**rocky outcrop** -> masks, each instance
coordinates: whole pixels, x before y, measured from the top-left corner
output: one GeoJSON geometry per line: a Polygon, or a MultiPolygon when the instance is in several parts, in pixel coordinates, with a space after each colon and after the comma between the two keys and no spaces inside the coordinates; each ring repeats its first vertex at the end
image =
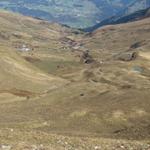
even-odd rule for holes
{"type": "Polygon", "coordinates": [[[136,59],[138,55],[138,53],[136,52],[124,52],[126,53],[121,53],[117,55],[116,55],[113,57],[117,60],[126,61],[131,61],[136,59]]]}
{"type": "Polygon", "coordinates": [[[86,51],[84,51],[81,56],[80,61],[86,64],[89,64],[94,62],[94,60],[91,55],[90,55],[88,50],[86,51]]]}

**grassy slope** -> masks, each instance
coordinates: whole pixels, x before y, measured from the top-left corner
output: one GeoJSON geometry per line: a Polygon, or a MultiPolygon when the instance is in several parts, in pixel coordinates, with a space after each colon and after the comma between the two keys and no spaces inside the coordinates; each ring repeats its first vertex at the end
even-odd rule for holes
{"type": "Polygon", "coordinates": [[[71,30],[56,24],[49,24],[39,20],[35,20],[31,18],[18,15],[13,15],[6,12],[0,12],[0,70],[1,68],[0,77],[1,84],[0,87],[0,143],[13,145],[14,149],[25,149],[24,147],[29,146],[28,149],[32,149],[33,144],[44,144],[48,150],[53,147],[53,149],[62,149],[70,147],[84,149],[94,149],[96,145],[102,146],[106,149],[119,149],[122,144],[129,147],[144,148],[143,143],[131,142],[118,140],[98,139],[93,137],[102,137],[124,139],[145,140],[149,140],[149,126],[150,122],[149,101],[150,84],[149,79],[150,70],[149,55],[149,19],[130,24],[106,27],[97,31],[91,35],[83,38],[83,35],[74,35],[71,30]],[[86,48],[90,49],[91,54],[97,62],[104,61],[100,64],[86,65],[79,63],[78,52],[73,52],[71,47],[63,44],[61,39],[65,37],[69,37],[83,43],[86,48]],[[139,51],[139,56],[136,60],[129,62],[122,62],[113,59],[113,55],[122,52],[127,51],[132,44],[143,41],[141,46],[134,50],[139,51]],[[18,49],[24,43],[35,50],[28,52],[17,52],[18,49]],[[73,136],[78,136],[72,138],[65,136],[52,135],[51,133],[73,136]],[[89,139],[80,138],[88,135],[89,139]],[[66,140],[69,144],[65,144],[66,140]]]}
{"type": "Polygon", "coordinates": [[[52,25],[51,24],[51,28],[48,28],[46,24],[46,28],[43,27],[42,22],[40,25],[40,21],[32,19],[27,17],[24,19],[22,19],[22,16],[10,14],[6,12],[1,12],[0,17],[0,27],[1,25],[0,33],[0,42],[1,40],[0,49],[0,63],[1,73],[0,75],[1,87],[0,87],[2,98],[7,96],[10,97],[10,93],[11,94],[18,96],[20,95],[26,98],[26,97],[35,96],[39,95],[48,90],[56,88],[67,83],[68,81],[52,75],[50,75],[34,66],[30,63],[28,62],[24,59],[24,55],[27,55],[29,57],[34,57],[32,51],[24,54],[24,53],[19,52],[19,50],[23,44],[25,44],[32,49],[36,49],[33,47],[37,47],[37,49],[40,47],[44,47],[45,43],[49,43],[55,47],[54,39],[52,42],[47,42],[51,39],[47,39],[46,38],[48,37],[56,39],[59,37],[59,31],[57,31],[46,33],[49,31],[47,30],[52,30],[55,26],[56,30],[57,30],[57,25],[52,25]],[[45,38],[47,41],[44,41],[44,37],[45,38]]]}

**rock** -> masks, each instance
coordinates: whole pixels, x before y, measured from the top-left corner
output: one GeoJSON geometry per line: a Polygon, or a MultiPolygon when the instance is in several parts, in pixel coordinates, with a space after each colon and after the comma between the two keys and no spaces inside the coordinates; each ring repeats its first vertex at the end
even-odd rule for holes
{"type": "Polygon", "coordinates": [[[10,129],[11,132],[15,131],[13,130],[15,129],[10,129]]]}
{"type": "Polygon", "coordinates": [[[44,122],[43,125],[46,125],[44,126],[48,125],[48,122],[44,122]]]}
{"type": "Polygon", "coordinates": [[[45,146],[42,144],[40,144],[40,147],[43,148],[45,146]]]}
{"type": "Polygon", "coordinates": [[[144,68],[143,68],[139,66],[133,66],[132,71],[136,73],[143,73],[144,72],[144,68]]]}
{"type": "Polygon", "coordinates": [[[33,50],[34,49],[30,47],[25,44],[23,44],[23,46],[22,44],[20,48],[19,46],[19,51],[26,52],[33,50]]]}
{"type": "Polygon", "coordinates": [[[38,146],[34,145],[32,145],[32,150],[39,150],[38,146]]]}
{"type": "Polygon", "coordinates": [[[85,50],[81,56],[81,62],[88,64],[95,62],[94,61],[94,60],[91,55],[90,56],[88,49],[86,52],[85,50]]]}
{"type": "Polygon", "coordinates": [[[99,146],[95,146],[94,149],[97,150],[101,150],[101,147],[99,146]]]}
{"type": "Polygon", "coordinates": [[[87,58],[84,62],[84,63],[89,64],[93,62],[93,59],[89,58],[87,58]]]}
{"type": "Polygon", "coordinates": [[[17,38],[22,38],[22,36],[19,32],[15,32],[11,34],[13,35],[13,36],[17,38]]]}
{"type": "Polygon", "coordinates": [[[125,149],[124,145],[121,145],[120,147],[121,149],[125,149]]]}
{"type": "Polygon", "coordinates": [[[81,92],[80,96],[84,96],[83,92],[82,94],[81,92]]]}
{"type": "Polygon", "coordinates": [[[136,59],[138,55],[138,53],[136,52],[124,52],[126,53],[122,53],[114,56],[114,57],[116,60],[127,61],[131,61],[136,59]]]}
{"type": "Polygon", "coordinates": [[[0,145],[0,150],[11,150],[13,148],[9,145],[0,145]]]}
{"type": "Polygon", "coordinates": [[[78,45],[73,47],[72,48],[76,50],[80,49],[80,45],[79,47],[78,45]]]}
{"type": "Polygon", "coordinates": [[[135,49],[140,47],[144,45],[145,43],[145,41],[139,41],[141,42],[137,42],[131,45],[130,47],[131,49],[135,49]]]}

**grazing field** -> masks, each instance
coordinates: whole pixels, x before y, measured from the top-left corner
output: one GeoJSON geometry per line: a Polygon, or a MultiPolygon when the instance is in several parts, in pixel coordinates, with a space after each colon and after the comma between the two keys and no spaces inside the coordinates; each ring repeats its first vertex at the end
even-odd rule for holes
{"type": "Polygon", "coordinates": [[[98,150],[102,149],[111,150],[129,149],[138,150],[149,150],[150,128],[150,45],[150,19],[148,18],[139,21],[126,24],[111,26],[107,26],[97,30],[92,33],[86,33],[53,23],[51,24],[47,22],[19,15],[1,11],[0,14],[0,150],[36,150],[40,150],[65,149],[70,150],[81,149],[98,150]]]}

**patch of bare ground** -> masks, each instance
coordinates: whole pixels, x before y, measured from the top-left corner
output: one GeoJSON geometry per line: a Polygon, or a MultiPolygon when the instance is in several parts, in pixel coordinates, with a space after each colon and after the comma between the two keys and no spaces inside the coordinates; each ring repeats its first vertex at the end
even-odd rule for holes
{"type": "Polygon", "coordinates": [[[16,89],[14,88],[15,89],[4,90],[0,90],[0,93],[8,93],[12,94],[16,96],[30,98],[32,98],[38,95],[39,94],[28,91],[16,89]]]}
{"type": "Polygon", "coordinates": [[[38,58],[33,57],[29,56],[24,56],[25,60],[32,63],[39,61],[41,60],[38,58]]]}

